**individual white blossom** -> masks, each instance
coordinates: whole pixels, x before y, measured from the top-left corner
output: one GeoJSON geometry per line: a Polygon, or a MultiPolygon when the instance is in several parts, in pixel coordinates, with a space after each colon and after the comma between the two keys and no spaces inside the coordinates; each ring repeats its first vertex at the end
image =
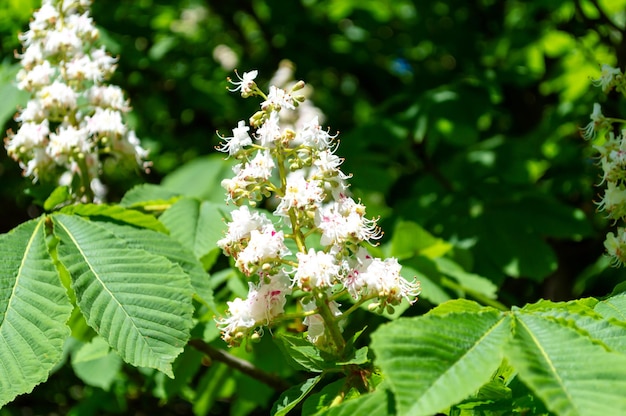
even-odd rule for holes
{"type": "Polygon", "coordinates": [[[224,250],[229,246],[242,240],[250,238],[251,231],[258,230],[272,226],[272,222],[265,215],[255,211],[251,211],[248,206],[244,205],[231,212],[231,216],[232,220],[228,223],[228,227],[226,236],[218,241],[217,245],[224,250]]]}
{"type": "Polygon", "coordinates": [[[315,178],[324,179],[331,182],[343,182],[351,176],[345,174],[340,170],[340,166],[343,162],[343,159],[337,156],[328,148],[317,153],[313,165],[316,169],[312,174],[315,178]]]}
{"type": "Polygon", "coordinates": [[[260,105],[263,110],[271,109],[278,112],[283,108],[289,109],[291,110],[295,109],[294,100],[291,94],[283,89],[275,86],[271,86],[266,100],[260,105]]]}
{"type": "Polygon", "coordinates": [[[622,219],[626,217],[626,186],[610,181],[608,183],[601,201],[598,204],[598,209],[606,211],[609,217],[615,219],[622,219]]]}
{"type": "Polygon", "coordinates": [[[108,136],[112,134],[114,135],[121,136],[125,135],[127,131],[127,127],[122,119],[122,115],[120,111],[110,109],[96,108],[95,114],[85,117],[87,131],[92,135],[103,136],[108,136]]]}
{"type": "Polygon", "coordinates": [[[341,272],[341,267],[336,261],[335,256],[329,253],[325,253],[311,248],[307,253],[297,252],[297,258],[298,266],[294,276],[294,282],[300,289],[309,290],[313,288],[326,288],[332,286],[335,282],[339,280],[341,272]]]}
{"type": "Polygon", "coordinates": [[[90,144],[88,141],[89,132],[83,128],[77,128],[71,125],[61,126],[57,131],[50,134],[47,149],[48,154],[53,158],[59,158],[68,157],[75,153],[88,153],[90,150],[90,144]]]}
{"type": "Polygon", "coordinates": [[[117,85],[95,85],[87,89],[86,96],[90,104],[96,107],[103,108],[109,108],[123,112],[127,112],[130,110],[129,103],[124,97],[123,91],[117,85]]]}
{"type": "Polygon", "coordinates": [[[346,287],[351,295],[356,299],[373,295],[383,302],[388,303],[393,305],[398,303],[404,298],[412,304],[420,293],[420,284],[414,281],[410,283],[400,275],[401,267],[396,258],[389,258],[384,260],[372,257],[365,248],[360,247],[354,259],[354,264],[346,279],[346,287]]]}
{"type": "Polygon", "coordinates": [[[306,123],[302,129],[298,131],[296,138],[296,143],[319,150],[325,150],[331,147],[332,142],[337,136],[330,135],[328,131],[324,130],[320,125],[318,116],[314,116],[308,123],[306,123]]]}
{"type": "Polygon", "coordinates": [[[41,105],[49,111],[62,113],[68,110],[74,110],[77,106],[77,102],[78,94],[73,88],[61,81],[55,81],[51,84],[43,87],[38,94],[38,97],[41,101],[41,105]]]}
{"type": "Polygon", "coordinates": [[[271,177],[275,164],[273,159],[269,151],[266,150],[257,152],[254,158],[245,164],[243,168],[238,174],[245,178],[249,179],[265,181],[271,177]]]}
{"type": "Polygon", "coordinates": [[[22,90],[30,91],[34,89],[39,89],[50,84],[53,78],[57,72],[56,68],[52,67],[49,61],[44,61],[34,66],[30,71],[22,69],[17,73],[18,88],[22,90]]]}
{"type": "Polygon", "coordinates": [[[248,333],[260,325],[266,325],[270,324],[272,319],[283,313],[287,295],[291,293],[291,289],[288,283],[288,279],[282,272],[275,275],[270,276],[261,284],[255,284],[249,281],[249,291],[246,299],[237,298],[232,301],[227,302],[228,308],[228,315],[218,320],[218,326],[222,332],[224,340],[232,345],[238,342],[248,333]]]}
{"type": "Polygon", "coordinates": [[[234,92],[241,92],[242,97],[246,97],[250,95],[256,86],[255,79],[258,74],[258,70],[254,70],[249,72],[244,72],[241,77],[236,70],[235,73],[239,81],[232,81],[230,78],[229,81],[236,87],[228,90],[234,92]]]}
{"type": "Polygon", "coordinates": [[[278,112],[272,110],[267,120],[263,124],[257,131],[255,136],[258,143],[261,147],[271,148],[275,147],[275,142],[282,137],[282,133],[279,124],[279,117],[278,112]]]}
{"type": "Polygon", "coordinates": [[[601,68],[601,75],[599,79],[593,80],[593,85],[601,87],[602,91],[606,93],[612,89],[617,81],[622,75],[621,70],[618,68],[613,67],[607,64],[603,64],[601,68]]]}
{"type": "Polygon", "coordinates": [[[252,144],[252,139],[249,134],[250,127],[245,124],[245,121],[241,120],[236,128],[232,129],[233,135],[232,137],[225,137],[221,138],[226,142],[215,149],[223,152],[227,152],[231,156],[238,154],[242,149],[252,144]]]}
{"type": "Polygon", "coordinates": [[[262,267],[264,264],[279,260],[290,252],[284,242],[284,235],[282,231],[276,231],[273,226],[267,226],[260,230],[252,230],[247,244],[236,256],[236,265],[244,274],[249,275],[257,270],[258,267],[262,267]]]}
{"type": "Polygon", "coordinates": [[[284,216],[288,216],[290,209],[315,211],[324,198],[324,192],[319,180],[308,180],[304,178],[302,171],[290,172],[286,179],[285,194],[282,196],[279,204],[274,212],[275,215],[284,216]]]}
{"type": "Polygon", "coordinates": [[[592,114],[590,116],[591,122],[584,128],[582,132],[582,136],[586,139],[592,139],[596,137],[597,132],[610,127],[610,123],[602,113],[600,104],[596,103],[594,105],[592,114]]]}
{"type": "Polygon", "coordinates": [[[361,204],[357,203],[351,198],[344,195],[340,195],[339,199],[325,205],[318,210],[315,215],[315,223],[321,232],[321,243],[325,245],[341,245],[351,242],[358,243],[362,241],[369,241],[378,239],[382,237],[382,233],[375,220],[369,219],[365,217],[365,207],[361,204]]]}
{"type": "Polygon", "coordinates": [[[32,150],[38,147],[45,147],[48,136],[50,132],[49,127],[49,123],[47,119],[44,119],[41,123],[30,122],[26,122],[21,125],[17,133],[13,137],[11,141],[6,145],[8,153],[18,153],[16,152],[24,153],[32,150]]]}

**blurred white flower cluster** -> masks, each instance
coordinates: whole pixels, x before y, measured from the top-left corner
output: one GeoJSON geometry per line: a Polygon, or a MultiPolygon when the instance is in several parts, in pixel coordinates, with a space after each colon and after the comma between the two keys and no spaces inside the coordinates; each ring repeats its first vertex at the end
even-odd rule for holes
{"type": "Polygon", "coordinates": [[[298,290],[302,323],[308,327],[308,339],[320,347],[341,346],[341,323],[345,317],[336,300],[350,296],[355,305],[370,301],[370,309],[380,311],[398,304],[405,298],[412,304],[420,292],[419,282],[408,281],[400,275],[401,267],[395,258],[383,260],[372,256],[363,245],[380,238],[382,233],[375,220],[366,218],[364,205],[349,196],[347,180],[349,176],[339,170],[343,160],[334,154],[339,142],[319,122],[320,112],[310,105],[304,105],[306,88],[302,80],[284,89],[272,84],[267,95],[259,89],[255,81],[257,70],[240,74],[231,91],[240,92],[243,97],[258,96],[262,98],[261,109],[251,117],[248,123],[240,121],[230,137],[222,137],[223,141],[217,148],[240,162],[234,169],[234,176],[221,182],[227,193],[227,200],[239,206],[232,214],[225,237],[218,242],[224,253],[235,260],[235,266],[250,279],[248,297],[229,302],[227,316],[217,321],[224,339],[231,345],[237,344],[260,328],[284,317],[287,296],[298,290]],[[262,200],[274,204],[273,221],[268,214],[254,208],[262,200]]]}
{"type": "MultiPolygon", "coordinates": [[[[626,263],[626,230],[624,226],[626,218],[626,128],[617,133],[617,126],[626,127],[626,120],[621,118],[607,117],[603,115],[600,103],[595,103],[590,117],[591,121],[583,130],[583,137],[587,139],[597,139],[594,148],[599,152],[599,163],[603,171],[602,184],[607,184],[602,197],[598,204],[598,208],[606,213],[608,218],[618,224],[616,233],[608,232],[605,241],[605,247],[614,265],[620,265],[626,263]],[[602,136],[597,138],[598,132],[602,136]]],[[[593,81],[594,85],[600,87],[605,94],[613,90],[626,96],[626,80],[621,70],[605,64],[602,66],[601,77],[593,81]]]]}
{"type": "Polygon", "coordinates": [[[94,46],[99,34],[89,13],[91,0],[43,0],[42,7],[35,12],[28,31],[19,36],[24,50],[19,56],[22,67],[17,76],[18,88],[30,92],[30,101],[15,115],[20,127],[16,133],[9,131],[4,143],[8,154],[20,164],[24,175],[36,181],[56,181],[60,184],[70,186],[75,198],[82,201],[101,200],[107,191],[99,179],[102,168],[102,161],[105,156],[131,160],[147,170],[147,154],[135,134],[124,122],[124,114],[130,111],[129,103],[119,86],[105,84],[116,69],[116,59],[107,54],[104,48],[94,46]]]}

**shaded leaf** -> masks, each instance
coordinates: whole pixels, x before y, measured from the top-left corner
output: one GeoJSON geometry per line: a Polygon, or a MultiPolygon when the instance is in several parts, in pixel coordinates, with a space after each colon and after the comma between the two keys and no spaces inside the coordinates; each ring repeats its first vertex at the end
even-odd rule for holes
{"type": "Polygon", "coordinates": [[[290,388],[281,394],[272,407],[270,414],[274,416],[284,416],[301,402],[313,389],[321,379],[322,375],[321,374],[308,379],[304,382],[290,388]]]}
{"type": "Polygon", "coordinates": [[[286,359],[287,363],[300,370],[305,370],[315,372],[321,372],[326,369],[333,367],[332,363],[330,363],[321,355],[324,353],[302,337],[285,334],[280,334],[274,338],[275,343],[282,351],[286,359]]]}
{"type": "Polygon", "coordinates": [[[108,390],[117,377],[122,365],[122,361],[119,355],[112,351],[106,341],[101,336],[96,336],[88,343],[84,344],[73,354],[71,364],[76,375],[86,384],[108,390]]]}
{"type": "Polygon", "coordinates": [[[386,389],[381,385],[377,390],[372,393],[366,394],[354,399],[347,400],[336,406],[334,406],[316,413],[319,416],[353,416],[357,415],[382,416],[392,415],[396,414],[393,408],[393,401],[390,391],[386,389]]]}
{"type": "Polygon", "coordinates": [[[481,294],[491,299],[495,299],[497,296],[497,286],[486,278],[476,274],[467,272],[460,267],[456,262],[444,257],[440,257],[433,260],[437,265],[438,269],[444,274],[453,278],[468,292],[481,294]]]}

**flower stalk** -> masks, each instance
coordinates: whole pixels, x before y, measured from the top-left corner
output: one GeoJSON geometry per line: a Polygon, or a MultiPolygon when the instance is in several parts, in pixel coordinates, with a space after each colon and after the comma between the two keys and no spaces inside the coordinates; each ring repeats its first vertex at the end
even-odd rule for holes
{"type": "MultiPolygon", "coordinates": [[[[594,140],[600,132],[603,136],[594,147],[599,154],[598,160],[603,172],[601,184],[606,183],[601,199],[597,204],[600,211],[604,211],[607,217],[617,225],[615,232],[609,232],[606,236],[604,244],[608,255],[615,266],[626,265],[626,120],[618,117],[607,117],[603,114],[600,103],[595,103],[588,125],[582,129],[582,134],[585,139],[594,140]]],[[[613,90],[626,97],[626,80],[620,68],[614,68],[606,64],[602,66],[601,77],[593,81],[594,86],[601,87],[603,92],[607,94],[613,90]]]]}

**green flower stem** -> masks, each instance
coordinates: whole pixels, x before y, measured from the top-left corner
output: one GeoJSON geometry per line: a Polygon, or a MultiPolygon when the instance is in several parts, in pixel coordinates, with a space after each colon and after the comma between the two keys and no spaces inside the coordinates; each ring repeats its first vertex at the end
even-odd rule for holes
{"type": "Polygon", "coordinates": [[[87,164],[85,158],[83,154],[79,153],[76,157],[77,163],[79,167],[80,171],[81,186],[78,192],[79,199],[84,196],[87,198],[87,202],[92,202],[94,198],[93,192],[91,188],[89,172],[87,164]]]}
{"type": "Polygon", "coordinates": [[[377,298],[375,297],[377,296],[373,295],[372,296],[359,299],[359,300],[348,309],[341,315],[337,317],[338,322],[339,321],[346,318],[353,312],[359,308],[366,302],[372,299],[377,298]]]}
{"type": "MultiPolygon", "coordinates": [[[[291,237],[295,242],[299,251],[303,253],[307,252],[304,236],[300,228],[294,209],[289,209],[289,218],[292,230],[291,237]]],[[[275,153],[279,172],[281,197],[286,194],[287,175],[282,147],[278,147],[275,153]]]]}
{"type": "Polygon", "coordinates": [[[317,290],[314,294],[315,301],[319,313],[326,325],[326,329],[328,332],[336,349],[337,356],[341,357],[345,348],[345,341],[338,325],[338,320],[336,319],[327,303],[328,299],[325,293],[317,290]]]}

